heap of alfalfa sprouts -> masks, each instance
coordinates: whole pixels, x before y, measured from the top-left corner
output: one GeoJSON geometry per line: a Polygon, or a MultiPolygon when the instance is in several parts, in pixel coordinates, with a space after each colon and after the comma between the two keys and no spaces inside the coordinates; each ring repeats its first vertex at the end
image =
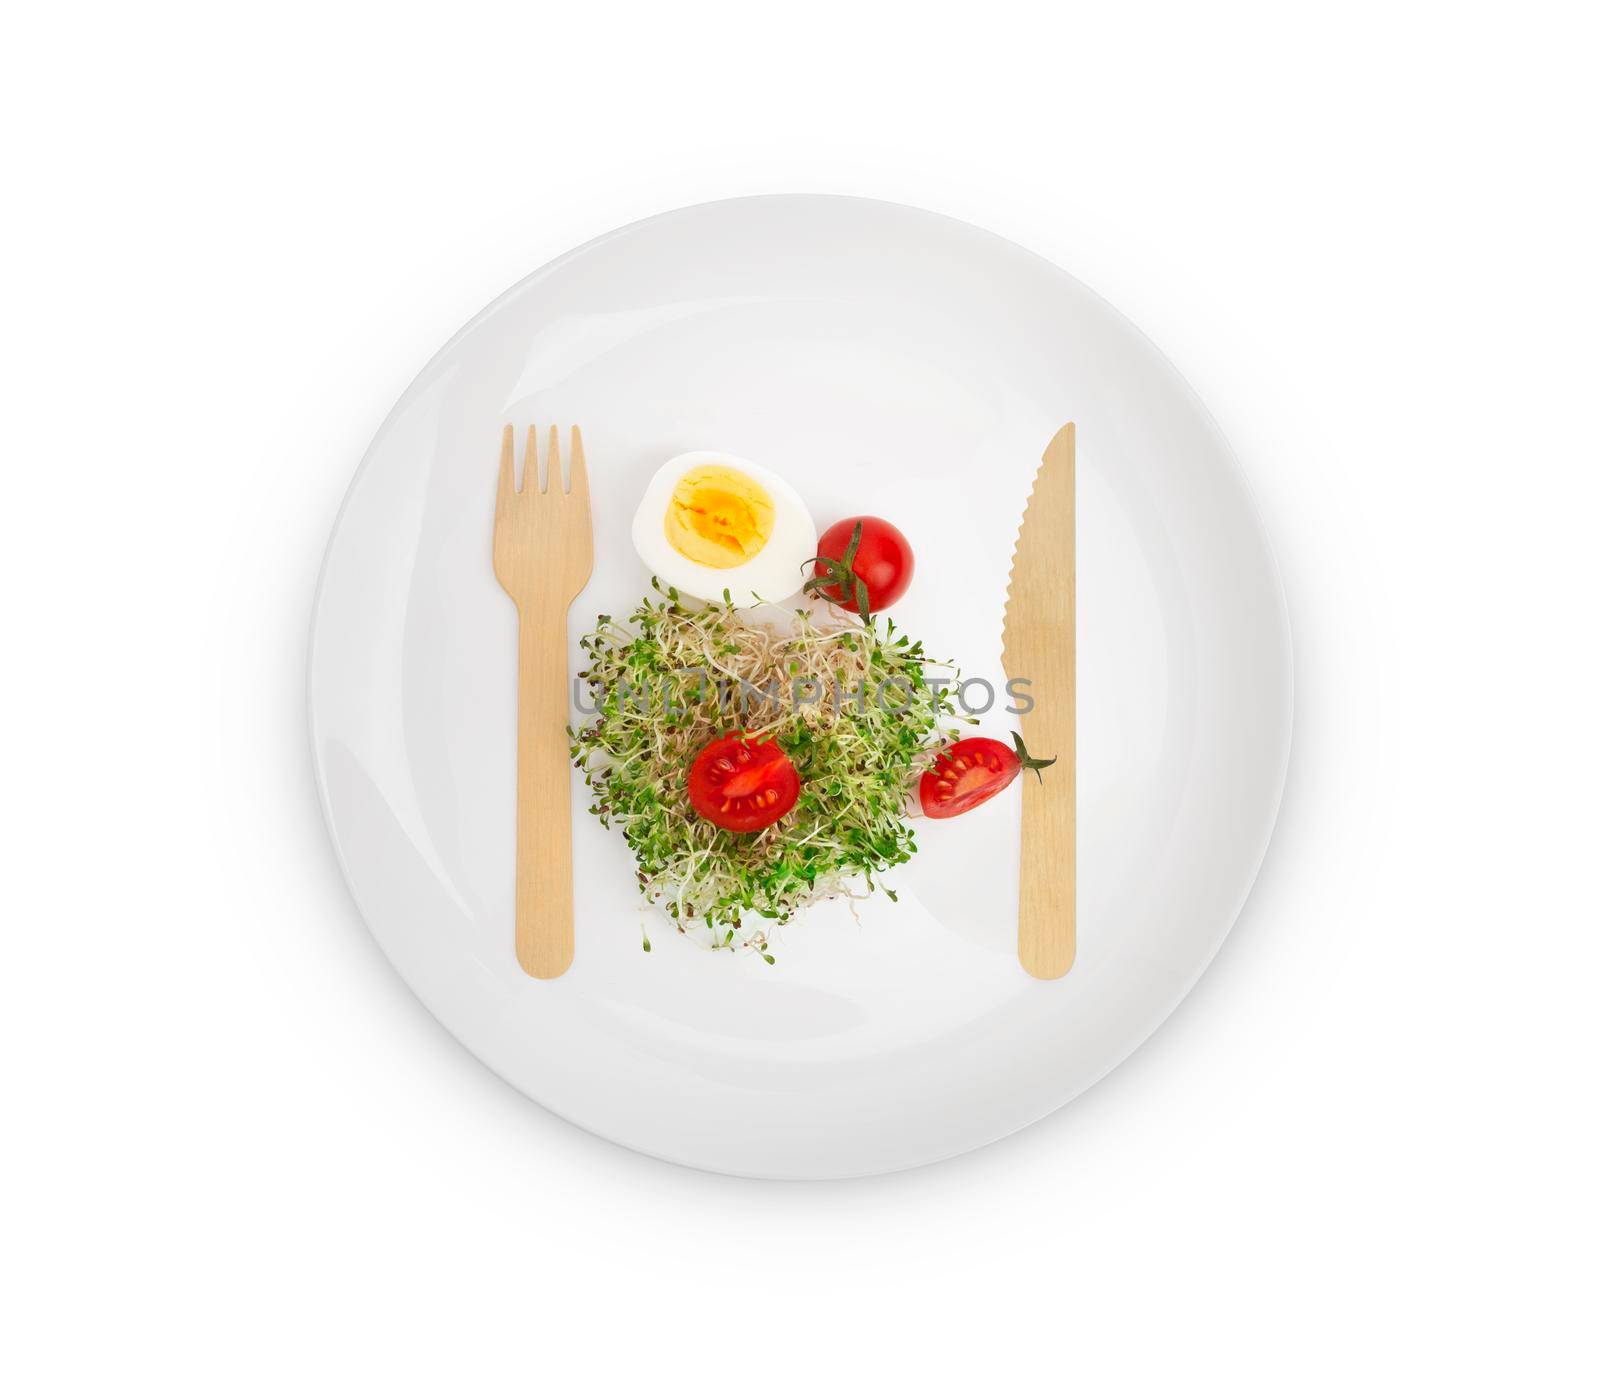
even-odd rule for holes
{"type": "Polygon", "coordinates": [[[742,612],[725,603],[699,606],[652,582],[661,598],[645,598],[625,624],[604,616],[581,642],[590,662],[580,679],[588,686],[594,713],[572,735],[571,756],[594,794],[590,811],[608,828],[620,828],[635,857],[639,891],[676,921],[679,931],[704,934],[713,948],[754,947],[771,963],[766,931],[745,924],[750,915],[780,926],[812,902],[841,897],[860,899],[875,888],[874,875],[908,860],[917,848],[905,809],[919,777],[942,746],[956,736],[940,727],[953,716],[953,696],[922,650],[884,617],[858,621],[825,605],[823,615],[774,607],[742,612]],[[688,769],[706,743],[739,731],[775,739],[793,761],[803,783],[796,805],[782,820],[758,833],[733,833],[714,826],[692,809],[687,792],[688,769]]]}

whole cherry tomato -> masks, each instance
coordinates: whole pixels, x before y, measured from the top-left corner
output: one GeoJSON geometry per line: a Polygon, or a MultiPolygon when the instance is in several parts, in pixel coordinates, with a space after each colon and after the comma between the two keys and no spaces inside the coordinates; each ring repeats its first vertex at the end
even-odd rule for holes
{"type": "Polygon", "coordinates": [[[913,552],[903,533],[888,521],[871,515],[845,518],[829,527],[819,538],[814,577],[806,584],[825,599],[865,614],[883,611],[902,598],[911,582],[915,567],[913,552]]]}

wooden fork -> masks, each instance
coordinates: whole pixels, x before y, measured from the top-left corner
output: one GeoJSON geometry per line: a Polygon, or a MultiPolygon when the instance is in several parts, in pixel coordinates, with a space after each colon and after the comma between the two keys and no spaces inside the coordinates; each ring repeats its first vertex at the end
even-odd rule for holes
{"type": "Polygon", "coordinates": [[[570,968],[574,950],[568,719],[567,613],[592,572],[593,554],[589,491],[581,435],[576,425],[570,431],[570,490],[563,487],[558,428],[550,427],[546,485],[540,486],[535,427],[528,430],[521,489],[516,487],[513,427],[507,425],[503,434],[494,525],[493,564],[497,578],[517,607],[519,618],[519,678],[515,916],[515,952],[522,969],[535,978],[554,979],[570,968]]]}

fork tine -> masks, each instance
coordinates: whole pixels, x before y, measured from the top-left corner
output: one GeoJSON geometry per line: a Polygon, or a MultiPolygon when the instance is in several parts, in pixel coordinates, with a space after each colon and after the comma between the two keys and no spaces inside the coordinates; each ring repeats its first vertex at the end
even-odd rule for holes
{"type": "Polygon", "coordinates": [[[526,445],[523,462],[523,480],[521,492],[525,494],[537,494],[541,491],[537,442],[537,427],[531,424],[527,431],[526,445]]]}
{"type": "Polygon", "coordinates": [[[561,494],[564,488],[558,427],[551,425],[547,464],[547,478],[546,491],[551,494],[561,494]]]}
{"type": "Polygon", "coordinates": [[[570,429],[570,453],[568,461],[568,473],[570,493],[575,500],[580,498],[587,507],[589,497],[587,472],[581,432],[579,427],[575,425],[570,429]]]}
{"type": "Polygon", "coordinates": [[[514,434],[512,426],[508,424],[504,427],[498,477],[497,500],[497,509],[502,511],[507,508],[516,492],[514,468],[514,434]]]}

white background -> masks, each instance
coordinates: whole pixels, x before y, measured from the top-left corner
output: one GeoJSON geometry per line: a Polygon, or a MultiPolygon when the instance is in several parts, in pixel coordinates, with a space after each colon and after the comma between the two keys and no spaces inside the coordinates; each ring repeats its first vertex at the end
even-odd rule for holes
{"type": "Polygon", "coordinates": [[[30,7],[0,44],[4,635],[3,1133],[0,1366],[9,1376],[325,1377],[586,1376],[603,1366],[698,1376],[1093,1376],[1595,1376],[1597,1228],[1596,628],[1600,362],[1595,47],[1576,6],[851,5],[472,6],[30,7]],[[910,202],[972,220],[1044,253],[1114,301],[1159,343],[1213,409],[1251,480],[1281,559],[1296,637],[1298,730],[1276,844],[1231,941],[1179,1013],[1121,1069],[1064,1112],[994,1148],[915,1174],[823,1186],[732,1182],[647,1161],[568,1127],[503,1086],[438,1027],[387,968],[340,884],[313,795],[302,700],[306,627],[318,559],[347,480],[387,408],[438,345],[491,297],[553,255],[617,224],[694,200],[773,190],[841,191],[910,202]]]}

